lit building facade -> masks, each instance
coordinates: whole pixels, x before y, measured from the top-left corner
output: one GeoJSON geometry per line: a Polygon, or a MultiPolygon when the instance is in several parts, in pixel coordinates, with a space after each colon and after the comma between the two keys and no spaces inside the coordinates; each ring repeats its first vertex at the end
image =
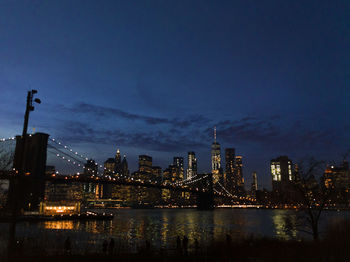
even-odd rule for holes
{"type": "Polygon", "coordinates": [[[214,128],[214,142],[212,143],[211,150],[211,162],[212,166],[213,182],[216,183],[219,181],[222,181],[221,162],[221,150],[220,145],[216,140],[216,128],[214,128]]]}
{"type": "Polygon", "coordinates": [[[115,156],[115,165],[114,169],[115,173],[120,174],[121,174],[121,163],[122,163],[120,151],[118,148],[115,156]]]}
{"type": "Polygon", "coordinates": [[[236,156],[235,159],[235,170],[234,181],[235,185],[239,190],[243,190],[244,185],[243,170],[243,160],[242,156],[236,156]]]}
{"type": "Polygon", "coordinates": [[[197,175],[197,160],[195,156],[195,152],[191,151],[189,152],[188,153],[188,166],[186,179],[190,179],[195,176],[197,175]]]}
{"type": "Polygon", "coordinates": [[[104,175],[114,176],[116,163],[115,161],[116,160],[112,158],[108,158],[104,163],[104,175]]]}
{"type": "Polygon", "coordinates": [[[152,172],[152,157],[151,157],[147,155],[139,155],[139,172],[153,173],[152,172]]]}
{"type": "Polygon", "coordinates": [[[184,178],[184,158],[182,157],[174,157],[173,160],[173,165],[176,166],[177,170],[177,176],[179,180],[183,180],[184,178]]]}
{"type": "Polygon", "coordinates": [[[271,160],[270,165],[272,181],[272,187],[273,191],[282,191],[286,189],[286,188],[290,183],[295,181],[295,176],[293,170],[293,164],[291,160],[286,156],[281,156],[279,157],[271,160]]]}
{"type": "Polygon", "coordinates": [[[235,169],[235,149],[233,148],[226,148],[225,151],[225,176],[226,174],[225,181],[225,187],[227,187],[229,191],[234,192],[234,191],[236,184],[234,179],[235,169]]]}
{"type": "Polygon", "coordinates": [[[258,190],[258,184],[257,177],[257,173],[254,171],[252,174],[252,178],[251,191],[253,192],[258,190]]]}
{"type": "Polygon", "coordinates": [[[337,166],[331,165],[326,167],[323,178],[325,187],[331,189],[338,189],[336,190],[343,189],[350,189],[350,174],[349,165],[347,161],[344,161],[342,165],[341,166],[337,166]]]}

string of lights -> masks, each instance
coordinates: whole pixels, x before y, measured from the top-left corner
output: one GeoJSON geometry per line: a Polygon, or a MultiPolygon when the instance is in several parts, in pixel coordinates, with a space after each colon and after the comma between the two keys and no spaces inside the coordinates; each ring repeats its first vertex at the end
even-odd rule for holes
{"type": "MultiPolygon", "coordinates": [[[[82,159],[87,161],[89,159],[88,157],[84,155],[79,153],[71,148],[71,147],[66,145],[54,138],[49,138],[50,140],[51,141],[56,144],[62,146],[64,149],[78,157],[82,158],[82,159]]],[[[103,165],[100,164],[96,162],[96,164],[97,164],[99,168],[104,168],[103,165]]]]}
{"type": "Polygon", "coordinates": [[[238,197],[233,195],[218,181],[219,186],[226,192],[226,194],[230,196],[231,197],[238,197]]]}
{"type": "Polygon", "coordinates": [[[195,183],[201,180],[206,178],[207,177],[209,176],[207,175],[204,176],[199,178],[189,181],[186,185],[195,183]]]}
{"type": "Polygon", "coordinates": [[[49,151],[47,151],[51,153],[58,158],[59,158],[69,163],[78,167],[83,168],[84,166],[84,165],[75,161],[71,159],[66,156],[62,156],[61,154],[49,151]]]}
{"type": "Polygon", "coordinates": [[[65,145],[61,142],[54,138],[50,138],[48,139],[58,145],[62,146],[64,149],[68,151],[85,160],[88,160],[89,158],[85,156],[84,155],[79,153],[76,151],[75,151],[70,147],[66,145],[65,145]]]}
{"type": "Polygon", "coordinates": [[[48,148],[51,149],[55,150],[58,153],[62,155],[64,155],[69,158],[71,158],[77,162],[83,165],[84,165],[84,162],[81,160],[77,158],[73,157],[59,149],[51,145],[48,145],[48,148]]]}
{"type": "Polygon", "coordinates": [[[1,142],[13,141],[17,138],[13,137],[8,137],[10,138],[1,138],[0,141],[1,142]]]}
{"type": "Polygon", "coordinates": [[[188,181],[192,181],[191,180],[196,178],[198,175],[196,175],[190,178],[184,179],[186,180],[179,181],[174,184],[178,185],[181,185],[188,182],[188,181]]]}

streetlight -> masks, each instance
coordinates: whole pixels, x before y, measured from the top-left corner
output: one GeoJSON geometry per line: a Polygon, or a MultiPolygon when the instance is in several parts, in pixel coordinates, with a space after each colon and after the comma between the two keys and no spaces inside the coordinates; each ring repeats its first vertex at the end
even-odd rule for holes
{"type": "MultiPolygon", "coordinates": [[[[24,119],[24,122],[22,135],[21,140],[22,138],[22,143],[20,163],[20,168],[19,177],[15,177],[13,182],[14,184],[13,200],[12,215],[12,223],[10,223],[9,234],[8,255],[11,255],[14,250],[15,243],[16,225],[19,205],[21,205],[20,201],[23,201],[23,184],[22,186],[23,181],[19,181],[24,177],[25,170],[26,150],[27,131],[29,116],[30,111],[34,111],[33,100],[34,94],[36,94],[38,90],[33,90],[29,91],[28,90],[26,108],[24,119]]],[[[34,102],[41,104],[41,100],[35,97],[34,102]]]]}
{"type": "MultiPolygon", "coordinates": [[[[33,97],[37,92],[37,90],[30,90],[32,91],[28,91],[27,97],[27,101],[25,114],[23,130],[22,134],[23,144],[25,144],[25,136],[26,138],[28,124],[29,116],[30,111],[34,111],[33,101],[33,97]]],[[[41,103],[41,100],[37,98],[35,98],[34,101],[35,102],[39,104],[41,103]]]]}

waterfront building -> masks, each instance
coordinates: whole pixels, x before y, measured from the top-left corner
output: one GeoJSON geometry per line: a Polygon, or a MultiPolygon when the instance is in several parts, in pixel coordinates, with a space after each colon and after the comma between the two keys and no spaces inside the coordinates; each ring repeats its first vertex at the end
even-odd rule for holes
{"type": "Polygon", "coordinates": [[[286,191],[288,187],[291,183],[295,181],[295,175],[293,174],[293,170],[292,168],[293,164],[291,160],[286,156],[281,156],[279,157],[270,161],[270,165],[272,181],[272,187],[273,191],[282,191],[280,192],[286,191]]]}
{"type": "Polygon", "coordinates": [[[343,161],[343,164],[339,166],[331,165],[327,165],[326,169],[325,169],[323,177],[324,185],[326,188],[331,189],[339,190],[344,189],[350,189],[350,174],[349,165],[347,161],[343,161]]]}
{"type": "Polygon", "coordinates": [[[186,179],[190,179],[195,176],[197,175],[197,160],[195,156],[195,152],[191,151],[189,152],[188,153],[188,167],[187,172],[186,179]]]}
{"type": "MultiPolygon", "coordinates": [[[[76,182],[62,183],[58,183],[47,181],[45,185],[45,195],[44,200],[47,201],[52,202],[73,201],[82,201],[84,196],[83,188],[83,184],[76,182]]],[[[93,195],[90,197],[94,197],[93,195]]]]}

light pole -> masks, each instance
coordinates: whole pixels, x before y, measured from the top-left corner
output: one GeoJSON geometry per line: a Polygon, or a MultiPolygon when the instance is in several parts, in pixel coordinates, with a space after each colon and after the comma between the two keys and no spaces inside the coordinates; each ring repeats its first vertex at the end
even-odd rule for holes
{"type": "MultiPolygon", "coordinates": [[[[26,110],[25,113],[24,122],[22,135],[22,139],[25,139],[27,133],[27,129],[28,125],[29,115],[30,111],[34,111],[33,101],[33,97],[37,92],[37,90],[30,90],[32,91],[28,91],[27,98],[26,110]]],[[[35,98],[34,101],[35,102],[39,104],[41,103],[41,100],[37,98],[35,98]]]]}
{"type": "MultiPolygon", "coordinates": [[[[22,196],[23,191],[22,186],[22,181],[21,181],[24,176],[26,161],[26,149],[27,131],[30,111],[34,111],[33,100],[34,94],[36,94],[38,90],[32,90],[27,92],[27,97],[26,110],[25,112],[23,130],[21,139],[20,168],[18,176],[13,179],[14,188],[13,191],[13,195],[12,220],[10,224],[9,236],[8,251],[8,255],[11,255],[12,251],[14,251],[15,243],[16,226],[18,211],[18,206],[21,205],[21,201],[23,201],[22,196]]],[[[41,100],[35,97],[34,102],[41,104],[41,100]]]]}

